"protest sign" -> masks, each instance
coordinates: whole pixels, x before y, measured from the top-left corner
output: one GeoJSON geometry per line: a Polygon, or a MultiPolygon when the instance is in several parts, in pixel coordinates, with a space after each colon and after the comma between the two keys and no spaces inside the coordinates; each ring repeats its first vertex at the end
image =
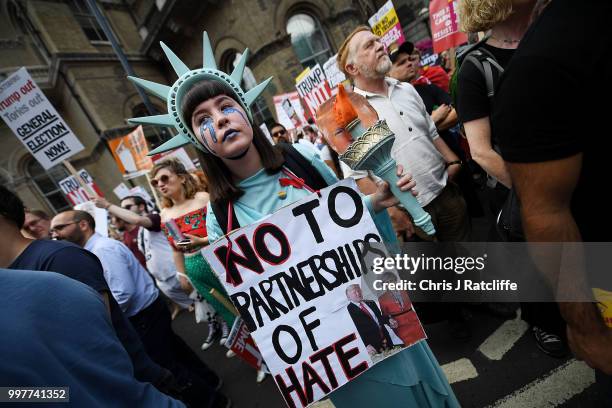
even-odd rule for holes
{"type": "Polygon", "coordinates": [[[381,38],[381,42],[388,48],[393,44],[397,46],[401,45],[405,40],[404,34],[401,27],[398,17],[391,0],[389,0],[371,17],[367,20],[372,28],[372,32],[381,38]]]}
{"type": "Polygon", "coordinates": [[[421,334],[404,341],[400,334],[391,335],[395,321],[389,316],[383,316],[377,297],[361,302],[360,281],[367,269],[363,260],[366,252],[384,256],[385,252],[370,245],[383,241],[352,179],[347,179],[333,185],[285,207],[255,223],[229,234],[201,251],[225,287],[230,298],[244,321],[289,407],[303,407],[323,397],[367,370],[379,361],[425,337],[416,314],[410,326],[418,325],[421,334]]]}
{"type": "Polygon", "coordinates": [[[149,151],[143,131],[142,126],[138,126],[134,131],[122,137],[110,140],[107,142],[120,171],[126,179],[134,178],[143,175],[153,167],[153,162],[147,155],[149,151]]]}
{"type": "Polygon", "coordinates": [[[337,54],[333,56],[325,62],[323,67],[329,84],[332,89],[336,87],[340,83],[346,80],[346,77],[342,71],[338,68],[337,61],[337,54]]]}
{"type": "Polygon", "coordinates": [[[51,104],[23,66],[0,84],[0,113],[3,119],[17,137],[41,165],[46,170],[65,160],[84,149],[83,145],[51,104]]]}
{"type": "MultiPolygon", "coordinates": [[[[82,203],[89,201],[94,198],[90,196],[86,189],[83,188],[75,176],[72,175],[61,180],[59,183],[61,189],[73,206],[82,203]]],[[[104,196],[99,188],[96,184],[93,179],[85,169],[80,169],[78,174],[83,182],[100,197],[104,196]]]]}
{"type": "Polygon", "coordinates": [[[458,4],[458,0],[432,0],[429,5],[430,15],[430,24],[433,42],[433,49],[435,53],[439,53],[467,42],[467,35],[459,30],[459,20],[457,12],[458,4]]]}
{"type": "Polygon", "coordinates": [[[154,164],[169,158],[175,158],[179,160],[183,165],[187,171],[197,170],[193,162],[184,148],[179,148],[177,149],[153,155],[151,158],[154,164]]]}
{"type": "Polygon", "coordinates": [[[276,113],[277,120],[287,129],[294,129],[307,122],[306,121],[303,108],[300,102],[299,94],[296,92],[276,95],[273,97],[273,101],[276,113]]]}
{"type": "Polygon", "coordinates": [[[96,207],[94,203],[90,201],[81,203],[75,205],[73,209],[87,212],[94,218],[95,224],[95,231],[103,236],[108,237],[108,211],[105,209],[96,207]]]}
{"type": "Polygon", "coordinates": [[[263,362],[263,358],[254,341],[244,321],[239,317],[237,317],[225,345],[237,354],[246,362],[250,365],[260,370],[263,362]]]}
{"type": "Polygon", "coordinates": [[[306,105],[309,110],[312,117],[315,117],[317,108],[332,96],[331,88],[327,80],[324,72],[320,65],[317,64],[309,70],[306,75],[300,76],[296,82],[296,88],[300,97],[305,101],[306,105]]]}
{"type": "Polygon", "coordinates": [[[129,188],[124,184],[126,183],[121,183],[113,189],[113,193],[121,200],[125,197],[129,196],[130,194],[129,188]]]}

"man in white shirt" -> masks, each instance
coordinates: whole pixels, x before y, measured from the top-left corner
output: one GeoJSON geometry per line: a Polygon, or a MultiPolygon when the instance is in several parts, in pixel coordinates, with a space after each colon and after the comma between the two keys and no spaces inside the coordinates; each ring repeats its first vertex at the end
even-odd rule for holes
{"type": "MultiPolygon", "coordinates": [[[[462,163],[456,155],[438,135],[435,125],[428,114],[422,100],[412,85],[385,76],[392,66],[391,62],[379,37],[373,34],[368,26],[360,26],[349,35],[340,48],[338,55],[338,66],[354,84],[354,91],[364,96],[376,111],[380,119],[384,119],[396,137],[391,153],[393,158],[415,179],[418,192],[417,200],[431,216],[437,232],[436,237],[441,241],[469,241],[471,229],[466,204],[460,191],[454,183],[450,183],[460,170],[462,163]]],[[[366,173],[351,172],[350,176],[355,177],[360,188],[365,194],[375,190],[375,183],[371,176],[366,173]]]]}

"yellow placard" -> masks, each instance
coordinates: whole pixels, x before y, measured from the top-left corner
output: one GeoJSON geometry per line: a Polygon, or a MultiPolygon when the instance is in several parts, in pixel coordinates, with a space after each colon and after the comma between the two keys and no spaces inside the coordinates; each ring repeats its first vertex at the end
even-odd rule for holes
{"type": "Polygon", "coordinates": [[[372,31],[375,35],[380,36],[384,35],[388,31],[398,23],[398,18],[395,10],[393,7],[373,26],[372,31]]]}
{"type": "Polygon", "coordinates": [[[298,83],[305,77],[310,73],[310,68],[308,67],[303,71],[296,77],[295,81],[296,85],[298,83]]]}
{"type": "Polygon", "coordinates": [[[592,290],[603,319],[605,323],[608,327],[612,328],[612,292],[608,291],[598,288],[593,288],[592,290]]]}

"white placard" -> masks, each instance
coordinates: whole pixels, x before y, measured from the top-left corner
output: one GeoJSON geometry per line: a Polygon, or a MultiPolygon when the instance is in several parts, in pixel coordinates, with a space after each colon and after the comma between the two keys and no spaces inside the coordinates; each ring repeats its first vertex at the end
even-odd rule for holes
{"type": "Polygon", "coordinates": [[[113,189],[113,193],[121,200],[125,197],[129,196],[130,194],[130,189],[124,184],[126,183],[121,183],[113,189]]]}
{"type": "Polygon", "coordinates": [[[90,202],[81,203],[74,206],[74,209],[87,212],[94,218],[96,226],[95,227],[95,231],[108,238],[108,210],[96,207],[93,202],[89,201],[90,202]]]}
{"type": "Polygon", "coordinates": [[[249,330],[289,407],[304,407],[318,400],[359,375],[380,361],[426,337],[417,317],[402,328],[414,328],[417,334],[404,341],[389,334],[392,326],[399,330],[397,322],[389,315],[382,315],[383,296],[360,300],[361,294],[369,293],[363,284],[363,291],[358,292],[366,267],[362,261],[367,244],[383,241],[353,179],[347,179],[328,187],[285,207],[255,223],[237,230],[201,251],[225,287],[230,298],[249,330]]]}
{"type": "Polygon", "coordinates": [[[336,87],[340,83],[346,80],[345,74],[338,68],[337,61],[337,53],[324,63],[323,68],[327,77],[329,84],[332,89],[336,87]]]}
{"type": "Polygon", "coordinates": [[[184,148],[180,148],[168,152],[164,152],[158,155],[153,156],[153,163],[157,163],[166,159],[175,158],[179,160],[183,165],[187,171],[197,170],[193,162],[184,148]]]}
{"type": "Polygon", "coordinates": [[[24,66],[0,84],[0,114],[9,127],[17,137],[42,166],[46,170],[58,164],[84,149],[81,143],[30,76],[24,66]]]}
{"type": "Polygon", "coordinates": [[[262,123],[259,127],[267,138],[273,145],[274,143],[274,142],[268,129],[265,123],[262,123]]]}
{"type": "Polygon", "coordinates": [[[278,122],[284,126],[288,130],[296,128],[307,122],[305,118],[303,109],[297,92],[293,92],[291,93],[276,95],[273,98],[274,105],[278,122]],[[287,115],[287,105],[289,105],[290,110],[293,110],[294,116],[293,118],[287,115]]]}

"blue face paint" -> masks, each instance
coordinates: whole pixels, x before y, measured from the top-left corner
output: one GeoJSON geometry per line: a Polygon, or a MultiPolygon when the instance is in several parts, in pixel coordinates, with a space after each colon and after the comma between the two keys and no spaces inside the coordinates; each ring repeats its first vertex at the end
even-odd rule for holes
{"type": "Polygon", "coordinates": [[[248,124],[248,122],[246,118],[242,112],[236,108],[232,107],[227,107],[222,110],[222,112],[226,115],[227,115],[231,113],[236,113],[240,114],[240,115],[247,124],[248,124]]]}
{"type": "Polygon", "coordinates": [[[207,148],[210,150],[210,146],[209,146],[205,136],[205,131],[208,130],[213,141],[213,142],[217,143],[218,139],[217,139],[213,124],[212,123],[212,119],[208,118],[204,120],[203,120],[200,126],[200,135],[207,148]]]}
{"type": "MultiPolygon", "coordinates": [[[[214,127],[212,118],[206,118],[201,122],[199,130],[200,136],[205,146],[210,152],[214,154],[209,144],[205,135],[205,131],[208,130],[211,138],[214,143],[218,143],[218,139],[214,127]]],[[[232,113],[238,113],[247,125],[249,123],[243,112],[234,107],[226,107],[221,110],[224,115],[228,115],[232,113]]],[[[227,139],[223,138],[223,142],[227,139]]]]}
{"type": "MultiPolygon", "coordinates": [[[[245,122],[246,124],[250,124],[249,123],[244,115],[241,111],[234,107],[226,107],[222,109],[222,112],[224,115],[228,115],[234,113],[238,113],[242,118],[245,122]]],[[[222,142],[224,142],[228,139],[225,137],[223,137],[222,142]]]]}

